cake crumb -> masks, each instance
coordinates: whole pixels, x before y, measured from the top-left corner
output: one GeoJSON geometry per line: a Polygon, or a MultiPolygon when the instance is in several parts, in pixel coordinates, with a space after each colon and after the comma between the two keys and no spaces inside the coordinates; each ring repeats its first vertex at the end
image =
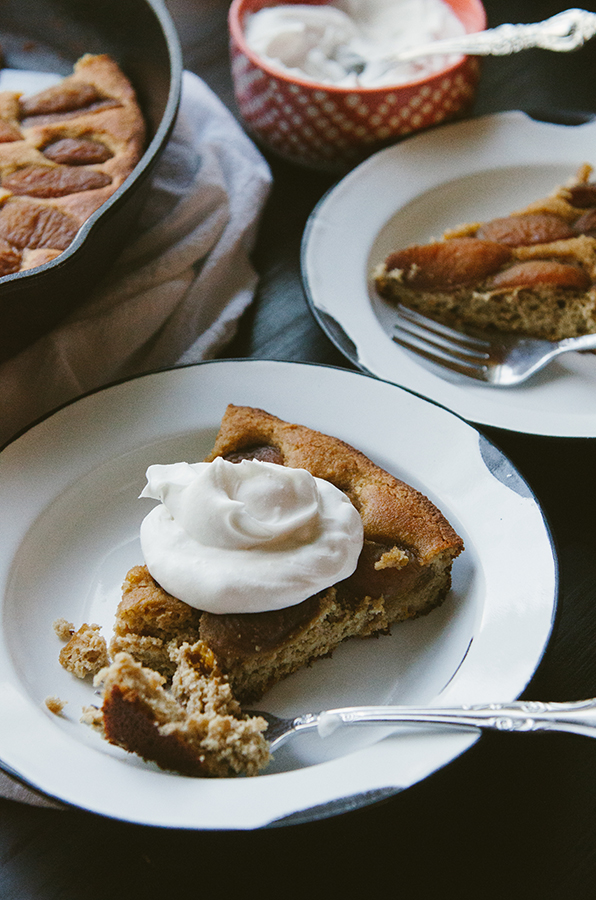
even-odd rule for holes
{"type": "Polygon", "coordinates": [[[388,568],[400,569],[407,565],[409,561],[409,557],[406,551],[403,550],[396,546],[394,546],[383,554],[375,563],[374,566],[375,570],[380,570],[388,568]]]}
{"type": "Polygon", "coordinates": [[[59,618],[54,621],[53,627],[56,634],[62,641],[68,641],[75,634],[75,625],[64,618],[59,618]]]}
{"type": "Polygon", "coordinates": [[[101,711],[102,710],[94,706],[91,705],[82,707],[82,714],[80,718],[80,722],[88,726],[105,738],[105,732],[103,724],[103,716],[101,711]]]}
{"type": "Polygon", "coordinates": [[[52,695],[45,698],[45,704],[49,711],[56,715],[60,715],[62,712],[66,704],[67,703],[56,696],[52,695]]]}
{"type": "Polygon", "coordinates": [[[90,624],[84,623],[71,637],[67,644],[60,650],[59,659],[61,666],[82,680],[89,675],[95,675],[103,668],[109,664],[109,659],[106,640],[100,633],[100,626],[96,624],[90,624]]]}

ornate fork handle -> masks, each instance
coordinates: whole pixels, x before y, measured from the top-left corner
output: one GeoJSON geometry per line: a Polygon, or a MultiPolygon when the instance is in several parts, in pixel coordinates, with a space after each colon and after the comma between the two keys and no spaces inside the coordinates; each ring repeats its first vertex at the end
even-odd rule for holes
{"type": "Polygon", "coordinates": [[[571,9],[560,13],[542,22],[527,24],[504,24],[485,31],[456,38],[439,41],[400,52],[396,56],[401,61],[429,55],[455,53],[478,55],[506,55],[516,53],[522,50],[536,47],[549,50],[565,52],[579,47],[596,34],[596,14],[582,9],[571,9]]]}
{"type": "Polygon", "coordinates": [[[358,724],[383,725],[412,723],[425,724],[434,724],[481,728],[512,732],[549,731],[560,731],[596,737],[596,698],[582,701],[560,702],[518,701],[506,704],[493,703],[486,705],[452,708],[371,707],[337,709],[324,711],[315,716],[305,717],[304,728],[316,726],[322,738],[329,735],[339,727],[358,724]]]}

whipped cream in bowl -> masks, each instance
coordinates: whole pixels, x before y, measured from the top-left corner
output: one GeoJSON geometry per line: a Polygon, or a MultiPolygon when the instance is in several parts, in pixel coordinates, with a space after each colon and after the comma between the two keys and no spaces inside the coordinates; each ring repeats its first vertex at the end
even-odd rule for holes
{"type": "Polygon", "coordinates": [[[460,57],[430,56],[407,62],[390,62],[392,54],[437,40],[464,35],[465,27],[450,6],[442,0],[334,0],[330,3],[314,4],[291,3],[265,7],[246,17],[245,36],[248,46],[273,68],[297,77],[340,87],[375,87],[408,83],[443,69],[460,57]],[[358,71],[354,70],[354,61],[359,62],[358,71]]]}
{"type": "Polygon", "coordinates": [[[193,607],[217,614],[262,612],[292,606],[354,573],[363,544],[362,518],[344,493],[327,481],[313,477],[309,472],[247,458],[236,464],[219,457],[210,463],[155,465],[147,469],[147,484],[140,496],[160,501],[143,520],[139,534],[146,565],[153,578],[169,593],[193,607]]]}

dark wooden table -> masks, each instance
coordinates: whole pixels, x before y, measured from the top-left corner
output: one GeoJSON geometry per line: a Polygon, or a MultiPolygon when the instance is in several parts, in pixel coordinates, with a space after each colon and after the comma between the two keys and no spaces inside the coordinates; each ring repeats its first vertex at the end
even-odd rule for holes
{"type": "MultiPolygon", "coordinates": [[[[422,783],[384,803],[325,821],[251,833],[188,833],[123,824],[78,811],[52,811],[0,800],[0,897],[53,900],[169,896],[198,897],[297,893],[317,897],[392,895],[410,897],[579,898],[596,898],[596,742],[576,736],[485,734],[470,751],[422,783]]],[[[596,695],[596,535],[595,504],[596,444],[593,440],[540,438],[485,428],[484,432],[512,459],[538,496],[550,524],[560,560],[560,595],[555,630],[545,656],[524,697],[553,700],[578,699],[596,695]]],[[[226,355],[310,361],[349,367],[315,322],[306,303],[299,276],[299,246],[305,220],[333,179],[271,159],[275,183],[263,220],[254,259],[261,278],[256,300],[226,355]]],[[[596,111],[596,42],[569,56],[531,50],[512,58],[486,60],[475,112],[482,113],[506,109],[596,111]]],[[[169,0],[168,4],[181,37],[186,67],[197,72],[233,108],[227,53],[226,0],[169,0]]],[[[564,8],[560,3],[531,0],[486,0],[489,23],[539,20],[564,8]]],[[[596,11],[594,0],[585,7],[596,11]]]]}

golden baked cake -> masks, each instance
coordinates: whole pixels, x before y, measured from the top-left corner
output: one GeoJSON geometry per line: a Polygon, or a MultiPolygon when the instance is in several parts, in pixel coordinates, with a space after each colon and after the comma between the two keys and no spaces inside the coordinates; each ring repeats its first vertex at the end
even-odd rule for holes
{"type": "Polygon", "coordinates": [[[202,614],[199,634],[210,646],[242,703],[255,700],[280,679],[320,656],[325,656],[347,637],[387,632],[391,624],[429,612],[443,601],[450,587],[452,561],[463,550],[463,542],[437,508],[422,494],[378,467],[362,453],[342,441],[300,425],[287,423],[261,410],[229,405],[208,462],[220,456],[235,462],[247,457],[260,459],[295,468],[304,468],[316,477],[329,481],[346,494],[359,513],[364,527],[364,544],[355,573],[345,580],[291,608],[245,616],[202,614]]]}
{"type": "Polygon", "coordinates": [[[334,650],[346,638],[386,633],[394,623],[430,612],[444,600],[450,588],[452,562],[464,548],[462,540],[434,504],[422,494],[377,466],[365,455],[340,440],[299,425],[287,423],[261,409],[229,405],[207,463],[222,458],[233,464],[254,459],[307,472],[337,487],[359,513],[365,537],[352,575],[295,604],[262,612],[217,614],[192,607],[169,593],[152,577],[146,566],[135,566],[126,577],[109,650],[113,662],[96,677],[103,698],[101,709],[87,711],[86,720],[100,730],[108,740],[168,768],[195,774],[229,774],[233,771],[251,774],[267,762],[263,720],[244,717],[238,704],[255,701],[276,682],[334,650]],[[209,683],[215,683],[220,705],[228,718],[226,728],[231,742],[243,752],[220,763],[212,744],[208,764],[188,761],[195,751],[206,758],[203,744],[190,742],[189,733],[202,735],[213,709],[203,698],[209,683]],[[189,723],[188,706],[200,709],[200,727],[189,723]]]}
{"type": "Polygon", "coordinates": [[[34,95],[24,96],[15,92],[0,92],[0,277],[33,268],[55,258],[68,247],[85,221],[116,191],[132,171],[144,152],[145,125],[133,88],[116,63],[108,55],[85,55],[75,65],[73,74],[55,85],[34,95]]]}
{"type": "Polygon", "coordinates": [[[402,304],[436,320],[465,330],[486,329],[520,333],[553,341],[596,332],[596,183],[590,180],[592,169],[586,163],[569,183],[556,189],[553,194],[505,217],[489,221],[463,224],[445,233],[440,240],[396,250],[373,272],[377,292],[388,301],[402,304]]]}

